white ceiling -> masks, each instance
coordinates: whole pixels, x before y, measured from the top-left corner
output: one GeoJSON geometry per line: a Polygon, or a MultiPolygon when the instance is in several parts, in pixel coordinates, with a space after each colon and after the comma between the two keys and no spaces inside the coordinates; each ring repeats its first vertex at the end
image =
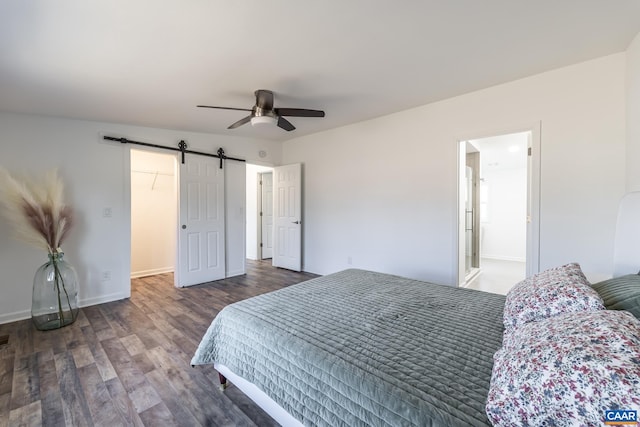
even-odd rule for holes
{"type": "Polygon", "coordinates": [[[3,0],[0,4],[0,110],[279,140],[284,140],[392,113],[586,60],[625,50],[640,28],[640,0],[427,0],[385,1],[213,0],[3,0]],[[242,112],[195,108],[199,104],[252,108],[256,88],[274,90],[276,107],[325,109],[326,118],[291,118],[295,131],[246,125],[232,131],[225,128],[246,114],[242,112]]]}

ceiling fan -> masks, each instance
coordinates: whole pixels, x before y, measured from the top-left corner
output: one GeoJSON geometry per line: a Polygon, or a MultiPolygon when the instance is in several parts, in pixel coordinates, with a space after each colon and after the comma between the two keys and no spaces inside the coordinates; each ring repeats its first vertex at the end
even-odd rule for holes
{"type": "Polygon", "coordinates": [[[244,111],[249,111],[251,114],[230,125],[227,129],[234,129],[249,122],[253,125],[277,123],[277,126],[287,131],[291,131],[295,129],[292,123],[285,119],[284,116],[293,117],[325,117],[324,111],[307,109],[293,108],[274,108],[274,95],[272,91],[260,89],[254,92],[256,99],[256,103],[252,109],[245,109],[241,108],[199,105],[196,107],[244,111]]]}

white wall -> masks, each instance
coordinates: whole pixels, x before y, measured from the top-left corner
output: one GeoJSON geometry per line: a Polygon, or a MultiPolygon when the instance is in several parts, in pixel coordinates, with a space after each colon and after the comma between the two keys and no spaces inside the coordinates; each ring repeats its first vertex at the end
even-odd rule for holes
{"type": "MultiPolygon", "coordinates": [[[[219,147],[223,147],[229,156],[278,164],[281,159],[280,143],[225,136],[94,122],[0,113],[0,164],[13,172],[37,173],[57,166],[66,185],[68,202],[75,210],[76,222],[64,247],[66,257],[77,269],[80,283],[79,296],[81,305],[89,305],[130,296],[130,227],[129,146],[117,143],[108,143],[101,140],[101,135],[106,134],[175,147],[179,140],[185,139],[192,149],[215,153],[219,147]],[[103,217],[104,208],[111,208],[112,214],[110,218],[103,217]],[[105,271],[112,273],[109,281],[101,280],[105,271]],[[261,159],[258,154],[261,149],[267,152],[267,158],[261,159]]],[[[3,273],[0,279],[0,323],[30,317],[32,279],[36,269],[46,261],[46,254],[12,239],[10,230],[5,221],[0,221],[0,269],[3,273]]],[[[242,227],[234,226],[228,234],[232,252],[237,253],[237,241],[244,242],[244,193],[236,206],[229,206],[228,218],[242,221],[242,227]]],[[[244,176],[244,165],[232,169],[239,179],[244,176]]],[[[235,271],[238,265],[230,265],[235,271]]]]}
{"type": "Polygon", "coordinates": [[[483,171],[484,184],[488,189],[488,220],[481,222],[481,257],[526,262],[526,203],[527,173],[526,169],[512,169],[498,168],[483,171]]]}
{"type": "Polygon", "coordinates": [[[258,222],[260,218],[258,215],[258,197],[259,187],[257,183],[257,173],[273,171],[273,168],[265,166],[250,164],[246,164],[246,225],[246,259],[257,260],[259,255],[258,252],[258,222]]]}
{"type": "Polygon", "coordinates": [[[626,166],[627,176],[627,191],[640,191],[640,166],[638,162],[640,159],[640,32],[635,38],[627,50],[626,83],[626,119],[627,141],[627,162],[626,166]]]}
{"type": "Polygon", "coordinates": [[[527,145],[531,133],[525,132],[491,137],[471,141],[472,145],[480,151],[480,172],[482,189],[480,199],[481,205],[481,257],[526,262],[527,214],[527,145]]]}
{"type": "Polygon", "coordinates": [[[625,188],[625,55],[620,53],[361,123],[288,141],[283,146],[283,163],[304,162],[304,268],[308,271],[324,274],[349,267],[348,257],[352,258],[353,266],[403,275],[445,284],[455,284],[457,271],[457,140],[498,133],[528,124],[542,122],[541,171],[540,267],[544,269],[570,261],[579,261],[591,279],[610,275],[612,270],[613,240],[617,206],[625,188]]]}
{"type": "Polygon", "coordinates": [[[174,271],[176,256],[177,197],[175,169],[176,165],[175,156],[163,153],[131,149],[131,277],[137,277],[174,271]]]}
{"type": "Polygon", "coordinates": [[[231,277],[241,275],[246,273],[246,253],[245,249],[246,229],[246,199],[245,195],[246,185],[246,164],[243,162],[227,161],[225,165],[225,228],[226,255],[225,259],[226,265],[226,277],[231,277]]]}

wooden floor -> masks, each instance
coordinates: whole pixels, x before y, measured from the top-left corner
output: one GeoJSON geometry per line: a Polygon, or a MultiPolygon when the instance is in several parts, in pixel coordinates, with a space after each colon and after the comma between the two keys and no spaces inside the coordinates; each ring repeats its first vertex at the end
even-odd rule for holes
{"type": "Polygon", "coordinates": [[[315,277],[309,274],[276,269],[267,262],[247,261],[247,275],[183,289],[173,288],[173,275],[167,274],[132,280],[132,298],[81,309],[78,319],[74,324],[59,330],[44,332],[36,331],[29,320],[0,325],[0,338],[9,335],[8,343],[0,346],[0,427],[17,425],[76,426],[172,426],[269,426],[277,424],[232,385],[223,393],[219,391],[217,373],[209,366],[190,367],[189,363],[199,342],[213,318],[225,305],[315,277]]]}

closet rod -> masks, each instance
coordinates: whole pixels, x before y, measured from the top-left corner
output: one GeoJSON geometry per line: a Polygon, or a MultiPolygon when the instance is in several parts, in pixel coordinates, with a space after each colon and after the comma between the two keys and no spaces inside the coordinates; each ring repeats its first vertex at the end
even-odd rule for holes
{"type": "Polygon", "coordinates": [[[182,155],[182,163],[184,164],[185,154],[193,154],[219,158],[220,160],[220,169],[223,169],[223,160],[231,160],[245,162],[245,160],[226,156],[222,148],[218,148],[217,154],[213,154],[189,150],[186,149],[188,144],[182,139],[178,144],[178,148],[165,146],[154,144],[130,140],[126,138],[120,138],[108,136],[103,136],[103,140],[116,141],[125,144],[129,143],[130,144],[145,146],[180,152],[182,155]]]}
{"type": "Polygon", "coordinates": [[[175,175],[173,173],[169,173],[156,171],[152,171],[136,170],[132,169],[131,172],[134,173],[150,174],[154,175],[173,176],[175,175]]]}

